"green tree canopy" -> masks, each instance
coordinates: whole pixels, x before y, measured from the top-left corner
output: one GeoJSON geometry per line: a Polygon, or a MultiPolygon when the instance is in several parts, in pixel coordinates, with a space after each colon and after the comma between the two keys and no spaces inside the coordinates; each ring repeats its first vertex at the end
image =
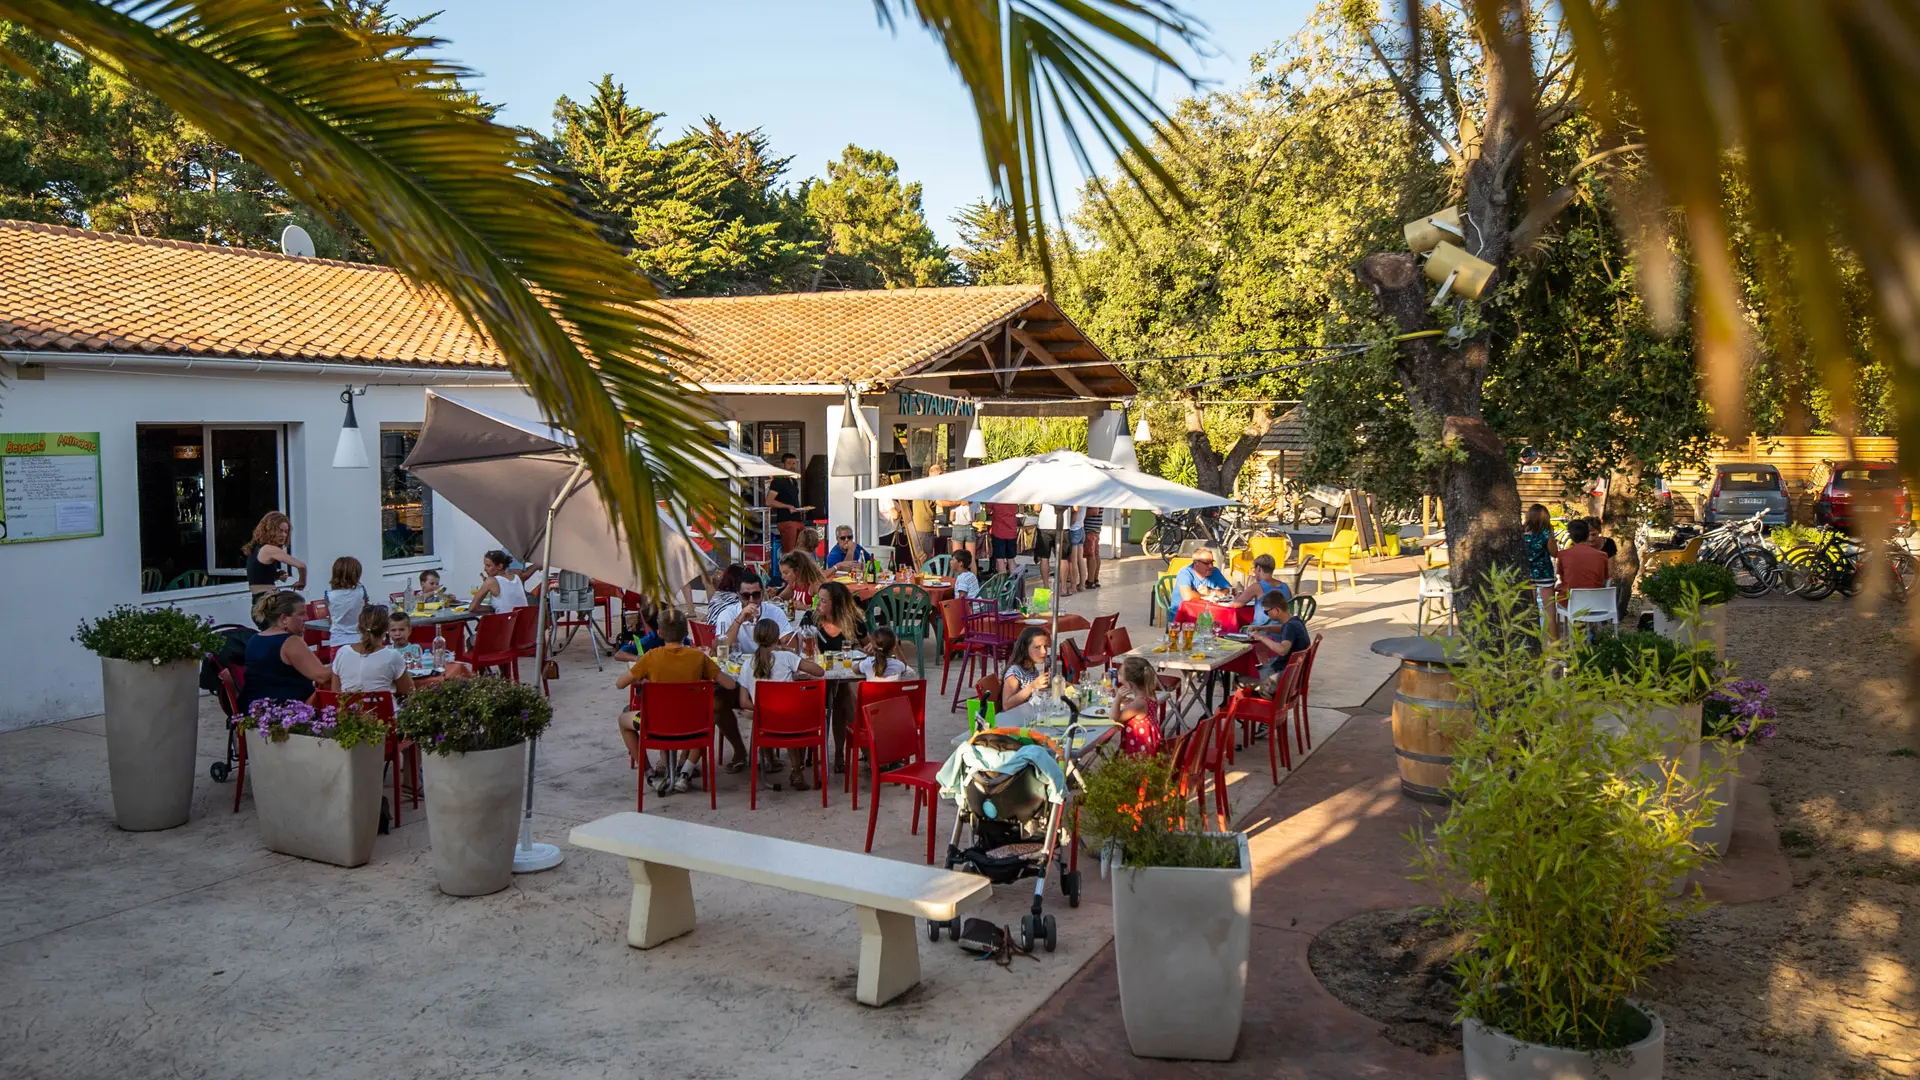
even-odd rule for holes
{"type": "Polygon", "coordinates": [[[924,216],[921,183],[901,184],[897,161],[884,153],[849,145],[838,161],[828,163],[826,179],[804,182],[800,191],[810,223],[822,246],[819,268],[814,277],[814,289],[829,283],[848,289],[888,288],[953,284],[957,276],[946,249],[938,243],[924,216]]]}

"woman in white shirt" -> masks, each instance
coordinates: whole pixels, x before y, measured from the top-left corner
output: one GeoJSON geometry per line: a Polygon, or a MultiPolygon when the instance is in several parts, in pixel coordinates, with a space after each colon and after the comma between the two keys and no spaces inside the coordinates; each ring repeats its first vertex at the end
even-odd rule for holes
{"type": "Polygon", "coordinates": [[[888,627],[876,627],[869,632],[865,650],[867,656],[856,664],[856,669],[867,681],[899,681],[911,677],[911,669],[902,661],[894,656],[897,640],[895,633],[888,627]]]}
{"type": "Polygon", "coordinates": [[[360,693],[380,693],[411,694],[414,689],[413,680],[407,673],[405,656],[388,641],[389,617],[386,608],[368,605],[360,613],[357,624],[358,641],[336,651],[331,664],[338,692],[343,694],[360,693]]]}
{"type": "Polygon", "coordinates": [[[483,555],[483,582],[474,595],[475,603],[488,605],[494,613],[509,612],[528,605],[529,601],[522,578],[508,571],[513,560],[504,550],[494,550],[483,555]]]}
{"type": "MultiPolygon", "coordinates": [[[[762,681],[793,681],[796,677],[823,678],[825,673],[821,667],[791,651],[776,649],[782,635],[779,624],[770,618],[762,618],[755,624],[752,637],[755,647],[752,656],[742,663],[740,672],[735,678],[744,705],[752,707],[756,685],[762,681]]],[[[789,750],[789,784],[795,791],[808,788],[801,750],[789,750]]]]}
{"type": "Polygon", "coordinates": [[[368,601],[367,593],[361,582],[362,565],[355,557],[343,556],[336,559],[332,565],[329,588],[325,595],[328,606],[330,625],[326,646],[337,649],[349,646],[360,638],[356,628],[368,601]]]}

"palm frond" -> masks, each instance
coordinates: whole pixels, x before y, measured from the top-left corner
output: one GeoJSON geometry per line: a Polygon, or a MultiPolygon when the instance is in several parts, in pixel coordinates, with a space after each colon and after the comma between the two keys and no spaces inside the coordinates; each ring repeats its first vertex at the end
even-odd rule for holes
{"type": "Polygon", "coordinates": [[[685,520],[732,498],[703,466],[715,462],[705,400],[673,379],[698,363],[657,308],[653,288],[540,176],[530,146],[520,134],[479,115],[453,85],[463,72],[433,58],[431,39],[346,25],[320,0],[0,0],[0,15],[113,68],[258,165],[308,205],[338,207],[398,271],[443,293],[494,343],[544,412],[577,435],[606,503],[615,508],[642,577],[664,593],[685,583],[667,582],[656,500],[685,520]],[[645,451],[627,436],[635,423],[646,433],[645,451]]]}
{"type": "Polygon", "coordinates": [[[1171,137],[1165,112],[1113,57],[1138,53],[1191,82],[1191,75],[1157,40],[1159,31],[1197,47],[1205,27],[1168,0],[1012,0],[984,3],[974,0],[873,0],[881,23],[891,26],[896,13],[911,15],[941,42],[973,101],[994,196],[1011,208],[1019,250],[1033,250],[1048,281],[1054,272],[1044,207],[1062,221],[1056,176],[1046,135],[1051,125],[1058,125],[1085,174],[1093,173],[1082,130],[1091,131],[1136,182],[1149,173],[1163,193],[1180,200],[1180,187],[1151,145],[1153,136],[1171,137]]]}

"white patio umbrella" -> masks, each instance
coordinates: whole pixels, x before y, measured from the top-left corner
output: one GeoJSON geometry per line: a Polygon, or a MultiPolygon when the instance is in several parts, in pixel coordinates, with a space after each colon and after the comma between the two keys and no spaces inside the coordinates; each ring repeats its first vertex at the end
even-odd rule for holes
{"type": "MultiPolygon", "coordinates": [[[[1161,513],[1237,504],[1235,499],[1219,496],[1074,451],[1058,450],[855,492],[857,499],[946,500],[1052,505],[1056,507],[1055,555],[1062,554],[1067,511],[1076,506],[1149,510],[1161,513]]],[[[1055,558],[1053,588],[1055,602],[1050,604],[1049,639],[1057,640],[1059,582],[1062,559],[1055,558]]]]}
{"type": "MultiPolygon", "coordinates": [[[[567,431],[542,422],[519,417],[429,390],[422,432],[404,467],[478,523],[515,556],[547,568],[558,565],[626,589],[641,587],[629,551],[567,431]]],[[[535,743],[530,744],[525,812],[515,859],[515,872],[528,872],[556,866],[562,858],[558,846],[531,842],[535,743]]],[[[711,568],[679,524],[662,511],[661,518],[667,540],[666,565],[672,580],[683,586],[711,568]]],[[[716,447],[723,452],[713,476],[738,476],[749,468],[773,469],[757,458],[716,447]]],[[[540,603],[536,670],[544,676],[548,630],[548,604],[540,603]]]]}

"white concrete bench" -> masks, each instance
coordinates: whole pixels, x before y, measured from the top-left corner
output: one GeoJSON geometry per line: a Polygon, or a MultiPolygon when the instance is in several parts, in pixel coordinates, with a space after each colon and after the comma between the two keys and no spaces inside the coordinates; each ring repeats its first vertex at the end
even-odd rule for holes
{"type": "Polygon", "coordinates": [[[629,945],[648,949],[693,930],[695,919],[688,871],[697,871],[848,903],[857,908],[862,934],[856,997],[862,1004],[881,1006],[914,986],[920,977],[915,919],[950,920],[984,902],[991,894],[991,884],[980,876],[639,813],[623,812],[572,829],[570,843],[628,858],[633,887],[628,933],[629,945]]]}

